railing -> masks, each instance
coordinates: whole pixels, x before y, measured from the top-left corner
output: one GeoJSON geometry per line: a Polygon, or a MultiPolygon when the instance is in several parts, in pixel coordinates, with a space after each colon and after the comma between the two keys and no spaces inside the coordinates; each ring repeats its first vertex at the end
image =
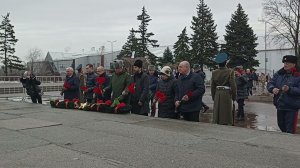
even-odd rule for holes
{"type": "MultiPolygon", "coordinates": [[[[36,78],[43,83],[54,83],[63,82],[64,78],[65,77],[59,76],[37,76],[36,78]]],[[[20,76],[0,76],[0,81],[5,81],[5,83],[8,82],[6,83],[15,82],[19,82],[20,78],[20,76]]]]}
{"type": "MultiPolygon", "coordinates": [[[[7,88],[0,88],[0,95],[3,94],[15,94],[24,93],[24,94],[26,93],[26,89],[25,89],[22,87],[9,87],[7,88]]],[[[58,86],[41,86],[41,87],[44,93],[45,92],[50,92],[57,91],[61,91],[62,87],[61,85],[56,85],[58,86]]]]}

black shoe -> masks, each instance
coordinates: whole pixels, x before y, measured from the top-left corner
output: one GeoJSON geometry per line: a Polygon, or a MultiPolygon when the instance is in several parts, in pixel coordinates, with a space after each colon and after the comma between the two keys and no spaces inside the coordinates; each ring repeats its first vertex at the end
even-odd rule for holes
{"type": "Polygon", "coordinates": [[[203,111],[204,114],[209,108],[208,106],[204,106],[203,111]]]}

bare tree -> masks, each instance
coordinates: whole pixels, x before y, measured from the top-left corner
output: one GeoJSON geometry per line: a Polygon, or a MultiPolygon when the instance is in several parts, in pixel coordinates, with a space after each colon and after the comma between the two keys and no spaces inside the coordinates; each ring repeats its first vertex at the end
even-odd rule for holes
{"type": "Polygon", "coordinates": [[[35,64],[40,61],[41,61],[41,57],[43,54],[42,50],[38,48],[31,48],[30,50],[29,48],[28,55],[26,57],[27,61],[28,60],[30,67],[30,71],[35,72],[34,69],[34,67],[38,69],[40,69],[39,65],[41,64],[37,64],[35,67],[34,64],[35,64]],[[39,67],[36,67],[37,66],[39,67]]]}
{"type": "Polygon", "coordinates": [[[277,44],[281,43],[282,44],[290,44],[295,50],[295,54],[298,58],[300,55],[299,45],[300,13],[300,0],[264,0],[263,7],[264,5],[264,11],[265,17],[264,21],[270,25],[271,25],[269,32],[270,33],[274,34],[273,39],[277,44]]]}

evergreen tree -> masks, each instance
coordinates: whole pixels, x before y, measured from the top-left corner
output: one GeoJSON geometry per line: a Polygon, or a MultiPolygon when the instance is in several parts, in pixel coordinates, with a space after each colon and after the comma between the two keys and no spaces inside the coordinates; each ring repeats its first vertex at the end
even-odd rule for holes
{"type": "Polygon", "coordinates": [[[161,58],[159,58],[159,63],[157,63],[161,66],[168,64],[174,64],[174,57],[170,49],[168,48],[170,47],[167,47],[164,52],[163,55],[163,57],[161,58]]]}
{"type": "Polygon", "coordinates": [[[151,31],[150,34],[147,29],[147,27],[152,19],[150,19],[150,17],[146,12],[146,10],[144,6],[142,9],[142,14],[137,16],[137,20],[141,21],[141,23],[139,27],[139,29],[134,31],[136,33],[140,33],[140,38],[138,38],[138,47],[141,52],[137,52],[136,56],[139,57],[145,57],[147,56],[150,63],[155,65],[157,57],[147,49],[149,46],[156,47],[160,46],[155,43],[159,42],[156,40],[151,40],[150,38],[154,35],[151,31]]]}
{"type": "Polygon", "coordinates": [[[213,62],[213,58],[214,58],[218,51],[218,46],[217,41],[218,37],[216,31],[216,26],[212,17],[213,17],[211,11],[208,6],[204,3],[204,0],[200,0],[200,4],[197,7],[197,16],[193,16],[191,30],[192,28],[193,32],[191,40],[191,46],[192,62],[200,64],[201,68],[205,65],[209,67],[214,67],[215,63],[213,62]]]}
{"type": "Polygon", "coordinates": [[[4,70],[6,77],[8,74],[8,68],[13,69],[17,69],[19,70],[24,69],[24,65],[21,62],[18,57],[14,55],[15,51],[15,49],[14,47],[18,39],[16,39],[14,29],[13,31],[14,26],[10,23],[9,17],[9,13],[8,12],[6,16],[2,16],[3,18],[3,20],[0,25],[0,59],[4,60],[2,61],[4,65],[4,70]]]}
{"type": "Polygon", "coordinates": [[[130,35],[128,36],[127,41],[123,46],[122,49],[117,57],[119,59],[123,58],[124,57],[131,57],[132,53],[135,52],[135,55],[139,55],[139,53],[138,42],[134,32],[133,27],[130,31],[130,35]]]}
{"type": "Polygon", "coordinates": [[[258,60],[255,59],[257,53],[258,53],[256,49],[255,49],[258,44],[256,42],[257,38],[252,29],[249,25],[248,22],[248,17],[245,13],[240,3],[239,5],[238,3],[237,10],[232,16],[231,20],[227,26],[226,27],[226,35],[224,35],[224,37],[226,42],[225,46],[226,50],[230,57],[229,67],[235,67],[233,66],[243,65],[243,67],[248,68],[252,68],[258,66],[259,64],[258,60]]]}
{"type": "Polygon", "coordinates": [[[175,43],[173,49],[174,47],[174,52],[175,62],[180,62],[185,60],[190,62],[191,60],[190,55],[191,57],[189,50],[189,39],[186,32],[186,26],[182,31],[180,35],[176,37],[178,37],[178,41],[176,42],[175,43]]]}

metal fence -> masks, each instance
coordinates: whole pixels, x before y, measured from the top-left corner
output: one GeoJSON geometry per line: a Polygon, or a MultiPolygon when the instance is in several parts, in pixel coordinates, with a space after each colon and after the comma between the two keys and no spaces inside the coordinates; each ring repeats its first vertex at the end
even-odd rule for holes
{"type": "MultiPolygon", "coordinates": [[[[22,87],[10,87],[6,88],[0,88],[0,94],[13,94],[24,93],[24,94],[26,93],[26,89],[25,89],[22,87]]],[[[57,91],[61,91],[62,87],[62,85],[58,85],[54,86],[41,86],[43,92],[50,92],[57,91]]]]}
{"type": "MultiPolygon", "coordinates": [[[[36,78],[43,83],[52,83],[63,82],[64,78],[65,77],[59,76],[37,76],[36,78]]],[[[3,81],[8,83],[11,82],[19,82],[20,80],[20,76],[0,76],[0,81],[3,81]]]]}

